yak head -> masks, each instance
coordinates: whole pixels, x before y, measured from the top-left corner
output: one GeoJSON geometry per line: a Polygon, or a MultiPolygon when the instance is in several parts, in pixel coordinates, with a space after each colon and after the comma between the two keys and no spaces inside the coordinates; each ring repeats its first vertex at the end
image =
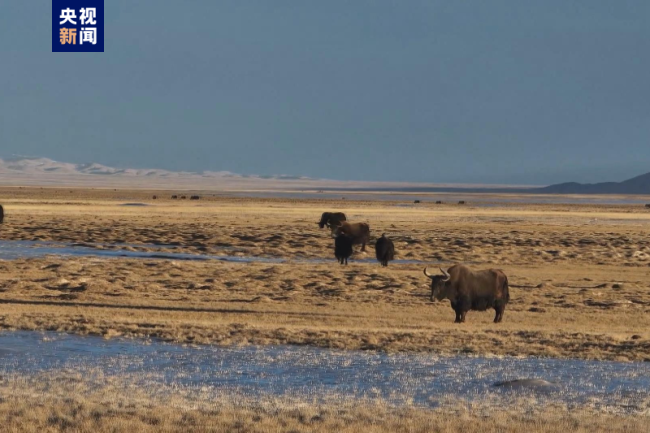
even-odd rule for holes
{"type": "Polygon", "coordinates": [[[335,238],[340,235],[344,235],[350,237],[352,233],[349,233],[349,227],[341,221],[336,221],[330,224],[332,237],[335,238]]]}
{"type": "Polygon", "coordinates": [[[448,297],[448,293],[449,285],[447,284],[451,278],[450,274],[446,271],[444,269],[440,268],[442,275],[433,274],[429,274],[426,267],[424,270],[424,274],[431,279],[431,296],[430,298],[432,302],[436,299],[440,301],[448,297]]]}
{"type": "Polygon", "coordinates": [[[325,227],[326,224],[327,226],[330,216],[330,212],[324,212],[321,217],[321,219],[319,223],[317,223],[321,229],[325,227]]]}

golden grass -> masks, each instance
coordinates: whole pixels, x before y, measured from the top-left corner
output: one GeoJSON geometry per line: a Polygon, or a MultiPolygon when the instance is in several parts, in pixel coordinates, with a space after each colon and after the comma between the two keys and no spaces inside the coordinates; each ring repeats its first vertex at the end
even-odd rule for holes
{"type": "MultiPolygon", "coordinates": [[[[168,200],[171,191],[143,191],[74,189],[2,188],[0,198],[8,216],[0,229],[1,240],[34,240],[86,244],[171,244],[173,252],[267,257],[329,259],[327,263],[240,264],[216,262],[51,257],[0,262],[0,328],[55,331],[112,336],[152,337],[186,343],[247,344],[298,344],[349,349],[459,353],[641,361],[650,359],[650,244],[647,227],[650,213],[639,206],[555,205],[507,205],[491,208],[468,206],[422,204],[415,208],[396,207],[394,202],[340,201],[206,197],[197,202],[168,200]],[[469,262],[475,268],[500,267],[510,279],[512,300],[500,325],[491,324],[493,313],[469,312],[467,324],[452,324],[454,315],[447,303],[430,303],[422,265],[353,264],[340,268],[333,259],[331,238],[314,224],[324,210],[344,210],[351,220],[369,221],[374,236],[384,232],[396,241],[398,258],[442,263],[469,262]],[[126,202],[146,202],[150,207],[124,207],[126,202]]],[[[624,414],[594,406],[572,407],[538,403],[534,398],[498,406],[493,402],[448,401],[441,408],[393,407],[383,402],[330,399],[318,401],[302,396],[256,399],[224,393],[216,397],[181,389],[137,388],[126,377],[93,379],[80,373],[53,372],[29,377],[0,377],[0,430],[12,432],[186,432],[305,432],[546,432],[645,432],[650,422],[647,412],[624,414]]],[[[147,251],[152,247],[103,247],[147,251]]]]}
{"type": "MultiPolygon", "coordinates": [[[[54,330],[87,334],[155,337],[185,343],[250,344],[303,344],[336,348],[483,354],[642,361],[650,359],[650,246],[647,230],[648,211],[638,206],[509,205],[491,208],[426,204],[413,208],[398,207],[392,202],[368,202],[206,197],[199,201],[150,200],[152,194],[167,198],[171,192],[92,190],[74,190],[0,189],[0,201],[6,206],[7,220],[0,228],[0,240],[39,240],[84,244],[169,244],[167,251],[222,255],[325,259],[326,263],[245,264],[126,259],[46,258],[0,262],[0,327],[7,329],[54,330]],[[398,258],[448,264],[465,262],[476,268],[501,267],[509,277],[512,298],[501,324],[492,324],[493,313],[469,312],[467,324],[452,324],[454,315],[448,304],[428,301],[428,279],[422,275],[422,264],[394,265],[384,269],[373,263],[338,266],[333,258],[332,239],[315,225],[324,210],[344,210],[350,220],[369,221],[374,236],[384,232],[395,241],[398,258]],[[121,207],[126,202],[148,202],[148,207],[121,207]]],[[[104,248],[146,251],[156,248],[108,246],[104,248]]],[[[354,258],[372,258],[372,247],[367,254],[357,254],[354,258]]]]}
{"type": "MultiPolygon", "coordinates": [[[[76,258],[72,259],[44,258],[12,261],[1,264],[0,301],[4,306],[0,315],[0,326],[6,329],[49,330],[109,336],[155,337],[185,343],[254,344],[303,344],[337,348],[558,357],[623,360],[647,360],[650,355],[649,315],[650,293],[639,282],[647,271],[633,268],[627,270],[626,280],[620,280],[614,289],[609,275],[616,269],[604,267],[587,282],[577,277],[573,268],[564,266],[555,268],[554,281],[541,288],[512,289],[512,300],[500,325],[491,324],[493,313],[470,312],[467,324],[453,324],[454,313],[447,303],[430,303],[426,283],[419,266],[398,266],[382,269],[374,265],[296,265],[236,264],[217,262],[181,262],[157,260],[76,258]]],[[[509,270],[511,280],[532,286],[541,279],[539,268],[513,268],[509,270]]]]}
{"type": "Polygon", "coordinates": [[[397,408],[379,401],[364,401],[339,399],[334,396],[317,402],[310,398],[290,397],[261,397],[254,399],[226,394],[212,399],[202,398],[199,392],[187,392],[183,389],[144,390],[130,385],[129,378],[101,378],[100,382],[84,379],[78,374],[43,374],[35,377],[11,377],[0,380],[0,418],[3,432],[186,432],[303,432],[356,432],[361,431],[384,432],[529,432],[534,433],[566,431],[577,432],[645,432],[650,418],[647,414],[621,414],[599,411],[587,406],[577,407],[538,403],[533,399],[517,399],[504,406],[498,406],[489,401],[470,403],[451,399],[435,410],[411,406],[397,408]]]}

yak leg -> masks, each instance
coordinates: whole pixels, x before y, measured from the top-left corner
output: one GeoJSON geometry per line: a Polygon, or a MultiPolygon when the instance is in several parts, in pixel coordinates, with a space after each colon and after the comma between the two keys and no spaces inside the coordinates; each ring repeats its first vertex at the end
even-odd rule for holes
{"type": "Polygon", "coordinates": [[[362,244],[361,252],[365,252],[365,248],[366,244],[364,241],[362,244]]]}
{"type": "Polygon", "coordinates": [[[503,312],[502,311],[499,307],[496,307],[495,310],[495,314],[494,323],[499,323],[501,320],[503,312]]]}
{"type": "Polygon", "coordinates": [[[502,320],[505,308],[505,305],[499,305],[495,307],[496,314],[495,316],[494,323],[500,323],[502,320]]]}
{"type": "Polygon", "coordinates": [[[462,298],[457,300],[456,299],[456,303],[452,303],[452,307],[456,312],[456,323],[465,323],[465,317],[467,312],[471,307],[471,302],[466,299],[462,298]]]}
{"type": "Polygon", "coordinates": [[[452,307],[454,310],[456,314],[456,317],[454,323],[461,323],[462,312],[460,308],[458,307],[457,303],[452,302],[452,307]]]}
{"type": "MultiPolygon", "coordinates": [[[[458,307],[457,303],[455,302],[451,302],[451,306],[453,310],[454,310],[456,315],[454,323],[460,323],[461,317],[461,311],[458,307]]],[[[432,292],[431,300],[433,303],[434,298],[432,292]]]]}

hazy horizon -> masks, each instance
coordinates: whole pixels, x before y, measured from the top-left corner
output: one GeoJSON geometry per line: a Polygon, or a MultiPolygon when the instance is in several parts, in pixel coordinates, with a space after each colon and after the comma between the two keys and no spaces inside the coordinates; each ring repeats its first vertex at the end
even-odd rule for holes
{"type": "Polygon", "coordinates": [[[229,171],[242,174],[303,176],[336,180],[543,185],[565,182],[621,181],[650,171],[650,3],[642,0],[547,2],[505,0],[496,2],[374,1],[307,3],[289,1],[183,5],[168,0],[133,2],[114,0],[105,3],[105,53],[51,53],[51,2],[9,2],[0,15],[0,79],[3,83],[0,107],[0,158],[16,154],[74,163],[92,162],[120,168],[154,168],[175,171],[229,171]]]}

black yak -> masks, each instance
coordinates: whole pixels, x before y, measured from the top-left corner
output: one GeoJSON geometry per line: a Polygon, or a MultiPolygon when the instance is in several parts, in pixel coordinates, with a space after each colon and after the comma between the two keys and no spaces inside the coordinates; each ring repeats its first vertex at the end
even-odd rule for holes
{"type": "Polygon", "coordinates": [[[341,265],[345,264],[346,266],[348,263],[348,258],[352,255],[353,251],[353,239],[343,234],[339,234],[335,239],[335,256],[341,265]]]}
{"type": "Polygon", "coordinates": [[[321,229],[326,226],[333,231],[338,224],[343,221],[346,221],[346,217],[344,213],[340,212],[324,212],[321,217],[320,223],[317,223],[321,229]]]}
{"type": "Polygon", "coordinates": [[[388,266],[388,261],[394,260],[394,255],[395,251],[393,242],[383,234],[382,234],[381,238],[378,239],[375,245],[376,257],[382,266],[388,266]]]}

